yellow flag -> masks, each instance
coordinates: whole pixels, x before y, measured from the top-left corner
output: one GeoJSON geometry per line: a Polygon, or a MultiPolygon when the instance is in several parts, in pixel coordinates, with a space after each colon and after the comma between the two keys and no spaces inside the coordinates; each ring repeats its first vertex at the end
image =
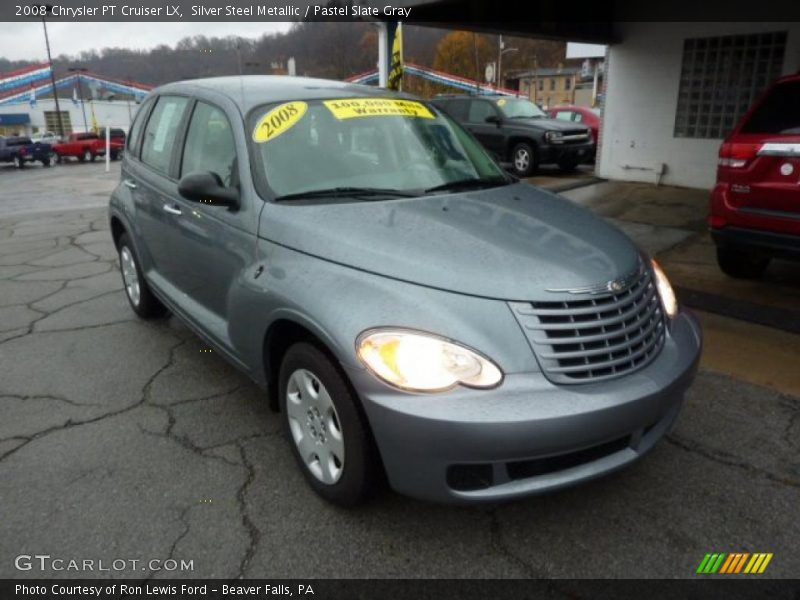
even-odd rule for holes
{"type": "Polygon", "coordinates": [[[95,133],[99,133],[99,128],[94,110],[93,103],[94,102],[90,101],[91,114],[92,122],[92,128],[95,133]]]}
{"type": "Polygon", "coordinates": [[[390,68],[388,79],[388,88],[394,90],[402,90],[403,65],[402,46],[402,23],[398,23],[395,33],[392,49],[390,68]]]}

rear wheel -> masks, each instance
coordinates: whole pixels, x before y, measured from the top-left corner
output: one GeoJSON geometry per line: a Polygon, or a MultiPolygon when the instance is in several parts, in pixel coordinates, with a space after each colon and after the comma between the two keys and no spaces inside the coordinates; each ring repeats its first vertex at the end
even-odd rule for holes
{"type": "Polygon", "coordinates": [[[741,247],[726,246],[717,248],[717,259],[720,269],[727,275],[734,278],[743,279],[756,279],[761,277],[765,271],[770,261],[769,257],[762,256],[752,251],[741,247]]]}
{"type": "Polygon", "coordinates": [[[118,244],[118,250],[124,287],[127,297],[132,308],[139,317],[147,319],[163,316],[167,312],[165,306],[153,295],[142,273],[139,261],[132,244],[127,233],[121,235],[118,244]]]}
{"type": "Polygon", "coordinates": [[[376,458],[371,443],[368,427],[357,406],[357,400],[343,376],[328,356],[314,345],[302,342],[290,347],[282,361],[279,379],[279,390],[283,423],[295,457],[308,483],[324,499],[341,506],[353,506],[366,498],[377,476],[376,458]]]}
{"type": "Polygon", "coordinates": [[[512,162],[513,168],[516,174],[521,177],[528,177],[537,169],[537,159],[535,149],[532,144],[526,142],[522,142],[515,145],[512,151],[512,162]]]}
{"type": "Polygon", "coordinates": [[[16,165],[18,169],[22,169],[25,167],[25,163],[24,159],[20,156],[16,156],[16,165]]]}
{"type": "Polygon", "coordinates": [[[55,153],[55,161],[56,163],[61,164],[63,161],[63,159],[61,155],[57,153],[55,153]]]}

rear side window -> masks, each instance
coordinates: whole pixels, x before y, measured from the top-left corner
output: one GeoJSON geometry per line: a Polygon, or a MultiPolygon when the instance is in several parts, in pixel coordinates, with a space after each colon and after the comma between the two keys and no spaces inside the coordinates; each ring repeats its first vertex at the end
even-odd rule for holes
{"type": "Polygon", "coordinates": [[[173,96],[161,96],[158,101],[145,127],[144,137],[141,154],[141,161],[159,172],[168,174],[178,131],[184,112],[189,101],[188,98],[173,96]]]}
{"type": "Polygon", "coordinates": [[[467,114],[468,101],[455,99],[451,100],[448,100],[438,103],[443,109],[446,112],[458,121],[462,121],[466,120],[467,114]]]}
{"type": "Polygon", "coordinates": [[[181,176],[194,172],[205,172],[209,171],[218,175],[225,186],[231,187],[237,183],[236,171],[237,167],[235,142],[230,123],[224,113],[219,109],[199,101],[193,112],[185,143],[181,172],[181,176]]]}
{"type": "Polygon", "coordinates": [[[145,122],[147,114],[154,100],[150,99],[143,104],[139,108],[130,131],[127,142],[127,148],[133,155],[138,156],[138,148],[145,122]]]}
{"type": "Polygon", "coordinates": [[[800,81],[793,81],[776,86],[750,117],[741,129],[741,133],[786,134],[800,134],[800,81]]]}

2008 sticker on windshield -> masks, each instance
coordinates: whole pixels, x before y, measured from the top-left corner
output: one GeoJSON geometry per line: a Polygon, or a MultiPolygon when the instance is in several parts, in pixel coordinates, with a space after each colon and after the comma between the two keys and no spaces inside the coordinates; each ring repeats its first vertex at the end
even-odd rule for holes
{"type": "Polygon", "coordinates": [[[389,98],[356,98],[352,99],[330,100],[324,101],[325,105],[338,120],[361,117],[394,116],[413,117],[435,119],[435,115],[421,103],[414,101],[389,98]]]}
{"type": "Polygon", "coordinates": [[[282,104],[272,109],[260,118],[253,131],[253,140],[257,143],[263,143],[271,141],[295,126],[305,114],[308,107],[306,102],[297,101],[282,104]]]}

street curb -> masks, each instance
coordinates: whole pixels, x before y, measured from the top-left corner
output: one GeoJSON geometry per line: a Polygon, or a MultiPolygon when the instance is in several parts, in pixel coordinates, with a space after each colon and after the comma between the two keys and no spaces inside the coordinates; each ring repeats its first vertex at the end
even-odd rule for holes
{"type": "Polygon", "coordinates": [[[737,300],[698,290],[676,286],[676,291],[681,302],[687,306],[708,312],[777,329],[791,333],[800,334],[800,310],[795,310],[770,306],[742,300],[737,300]]]}

